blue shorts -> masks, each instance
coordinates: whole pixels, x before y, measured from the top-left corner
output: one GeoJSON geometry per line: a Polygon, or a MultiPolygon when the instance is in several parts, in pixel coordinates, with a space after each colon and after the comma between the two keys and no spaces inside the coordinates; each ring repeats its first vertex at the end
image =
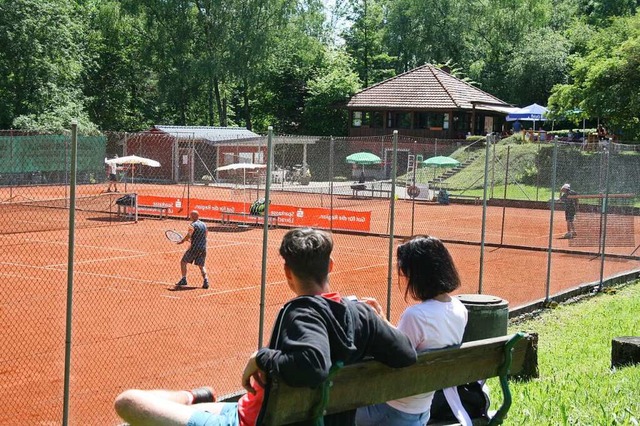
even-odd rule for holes
{"type": "Polygon", "coordinates": [[[198,266],[204,266],[206,258],[206,250],[196,250],[189,248],[185,253],[182,258],[182,262],[187,263],[192,263],[198,266]]]}
{"type": "Polygon", "coordinates": [[[237,403],[220,403],[224,406],[219,414],[215,414],[204,411],[197,411],[190,417],[187,423],[187,426],[239,426],[238,407],[237,403]]]}
{"type": "Polygon", "coordinates": [[[356,424],[359,426],[386,426],[390,425],[397,426],[422,426],[427,424],[430,415],[429,411],[419,414],[411,414],[400,411],[383,402],[379,404],[358,408],[356,414],[356,424]]]}

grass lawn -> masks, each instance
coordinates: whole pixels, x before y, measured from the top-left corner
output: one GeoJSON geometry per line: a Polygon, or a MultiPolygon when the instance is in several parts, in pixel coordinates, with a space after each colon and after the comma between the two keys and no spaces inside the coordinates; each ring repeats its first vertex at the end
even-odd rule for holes
{"type": "MultiPolygon", "coordinates": [[[[513,404],[504,424],[521,425],[640,425],[640,365],[611,370],[611,339],[622,336],[640,336],[640,281],[632,284],[615,288],[611,293],[601,293],[576,303],[560,305],[556,308],[545,311],[535,318],[510,326],[510,332],[520,331],[535,332],[539,334],[539,362],[540,378],[527,382],[512,382],[513,404]]],[[[497,409],[501,400],[498,381],[493,378],[489,383],[492,393],[492,409],[497,409]]]]}

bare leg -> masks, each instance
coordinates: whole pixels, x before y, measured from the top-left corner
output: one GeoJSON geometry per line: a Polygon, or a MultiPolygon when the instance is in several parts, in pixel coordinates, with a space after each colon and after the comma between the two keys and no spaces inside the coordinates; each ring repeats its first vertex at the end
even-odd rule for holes
{"type": "Polygon", "coordinates": [[[182,277],[186,279],[187,271],[187,263],[183,262],[181,262],[181,271],[182,277]]]}
{"type": "Polygon", "coordinates": [[[207,411],[213,413],[220,413],[223,405],[214,403],[208,403],[192,405],[187,405],[189,400],[189,394],[185,391],[152,390],[148,391],[132,389],[124,392],[117,397],[115,403],[115,410],[121,418],[133,425],[148,426],[156,425],[161,426],[184,426],[195,411],[207,411]]]}
{"type": "Polygon", "coordinates": [[[204,266],[199,266],[203,279],[207,280],[208,279],[206,266],[202,265],[204,266]]]}

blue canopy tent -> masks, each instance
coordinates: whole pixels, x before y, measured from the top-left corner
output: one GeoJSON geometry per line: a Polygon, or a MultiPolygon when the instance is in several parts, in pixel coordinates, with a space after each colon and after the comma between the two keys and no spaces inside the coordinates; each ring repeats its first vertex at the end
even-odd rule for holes
{"type": "Polygon", "coordinates": [[[549,110],[545,107],[534,103],[534,104],[521,108],[514,112],[507,115],[506,121],[516,121],[518,120],[533,121],[533,130],[536,131],[536,121],[546,121],[546,115],[549,110]]]}

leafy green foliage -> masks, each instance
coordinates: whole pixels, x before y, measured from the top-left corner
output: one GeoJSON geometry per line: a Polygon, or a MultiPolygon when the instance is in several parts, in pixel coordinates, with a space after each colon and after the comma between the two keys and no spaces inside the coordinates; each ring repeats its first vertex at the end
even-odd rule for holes
{"type": "Polygon", "coordinates": [[[629,18],[615,18],[611,27],[597,32],[588,44],[588,55],[577,58],[571,72],[573,83],[556,86],[549,100],[549,106],[559,112],[566,113],[576,108],[581,109],[587,116],[603,118],[609,127],[622,133],[625,139],[636,139],[640,134],[640,96],[637,89],[640,83],[640,75],[637,71],[640,57],[640,14],[629,18]]]}

